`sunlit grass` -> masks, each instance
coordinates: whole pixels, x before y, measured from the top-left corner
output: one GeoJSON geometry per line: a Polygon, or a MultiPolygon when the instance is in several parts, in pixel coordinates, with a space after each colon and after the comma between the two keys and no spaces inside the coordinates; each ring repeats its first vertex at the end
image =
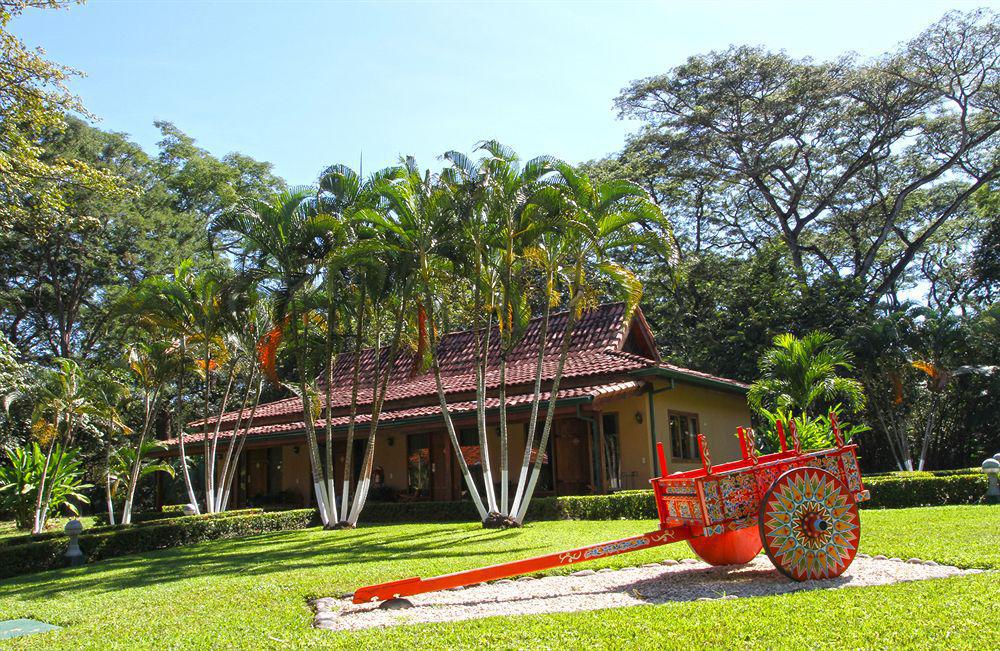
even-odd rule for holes
{"type": "MultiPolygon", "coordinates": [[[[486,531],[473,524],[405,525],[366,527],[353,531],[331,532],[314,529],[207,543],[0,581],[0,618],[31,617],[65,626],[63,631],[8,641],[15,648],[282,648],[312,646],[351,648],[547,648],[808,647],[917,647],[980,648],[989,631],[997,634],[996,604],[1000,602],[1000,581],[995,574],[878,587],[796,593],[791,595],[720,602],[694,602],[583,613],[495,619],[388,629],[346,634],[312,629],[307,598],[343,594],[363,585],[415,575],[426,576],[535,555],[652,530],[653,521],[536,522],[521,530],[486,531]]],[[[1000,568],[1000,507],[970,506],[863,512],[863,551],[907,558],[913,556],[969,567],[1000,568]]],[[[592,562],[589,567],[616,567],[691,555],[686,545],[678,544],[592,562]]]]}

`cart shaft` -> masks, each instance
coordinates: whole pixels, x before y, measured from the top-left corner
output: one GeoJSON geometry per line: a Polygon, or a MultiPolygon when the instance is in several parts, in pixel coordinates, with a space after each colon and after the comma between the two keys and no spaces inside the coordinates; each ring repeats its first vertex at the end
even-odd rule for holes
{"type": "Polygon", "coordinates": [[[384,600],[479,583],[597,559],[686,540],[695,535],[690,526],[678,526],[636,536],[531,558],[424,579],[416,577],[359,588],[354,594],[353,603],[364,603],[374,600],[384,600]]]}

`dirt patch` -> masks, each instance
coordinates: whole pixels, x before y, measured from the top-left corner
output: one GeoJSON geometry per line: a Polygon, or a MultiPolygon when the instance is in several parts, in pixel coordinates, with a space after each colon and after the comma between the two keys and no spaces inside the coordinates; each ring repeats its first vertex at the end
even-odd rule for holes
{"type": "Polygon", "coordinates": [[[447,622],[485,617],[580,611],[672,602],[744,598],[801,591],[878,585],[947,577],[978,572],[924,561],[859,557],[842,576],[830,580],[795,582],[776,571],[765,556],[760,556],[745,566],[715,567],[699,562],[653,564],[611,571],[584,571],[572,575],[531,578],[506,579],[466,588],[419,595],[409,598],[415,607],[403,610],[378,609],[376,604],[352,604],[349,599],[325,598],[316,600],[315,627],[333,630],[349,630],[422,623],[447,622]]]}

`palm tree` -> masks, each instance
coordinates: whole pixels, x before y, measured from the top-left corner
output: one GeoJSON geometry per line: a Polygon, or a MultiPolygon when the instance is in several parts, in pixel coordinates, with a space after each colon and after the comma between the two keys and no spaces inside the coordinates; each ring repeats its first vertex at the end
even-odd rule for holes
{"type": "MultiPolygon", "coordinates": [[[[245,309],[244,295],[231,272],[223,268],[213,267],[195,273],[193,260],[180,261],[171,277],[146,279],[123,304],[120,311],[140,314],[140,323],[151,333],[154,340],[166,338],[173,342],[169,348],[175,354],[179,373],[177,383],[177,407],[181,406],[188,361],[201,382],[205,507],[208,512],[215,512],[215,462],[220,422],[217,418],[214,433],[208,430],[212,415],[211,398],[216,376],[221,369],[226,369],[223,394],[219,406],[219,415],[225,412],[236,373],[236,361],[230,354],[239,314],[245,309]]],[[[200,509],[189,473],[184,434],[184,424],[179,422],[179,449],[182,473],[189,500],[198,513],[200,509]]]]}
{"type": "Polygon", "coordinates": [[[219,218],[215,228],[236,233],[242,237],[242,247],[255,260],[255,272],[263,283],[271,283],[274,296],[275,324],[281,324],[289,336],[288,343],[299,375],[297,385],[285,385],[302,399],[304,421],[314,490],[324,525],[328,526],[338,521],[333,482],[328,479],[334,468],[324,466],[319,454],[315,425],[314,399],[317,394],[309,364],[308,338],[315,314],[304,307],[303,295],[319,275],[321,262],[330,251],[329,234],[335,231],[336,225],[330,216],[315,210],[315,191],[309,188],[297,188],[242,204],[219,218]]]}
{"type": "Polygon", "coordinates": [[[131,523],[131,513],[136,487],[142,479],[158,472],[164,472],[172,478],[176,475],[172,465],[148,456],[154,452],[166,449],[163,444],[155,440],[145,440],[139,445],[125,445],[110,453],[107,466],[108,494],[108,508],[109,524],[116,525],[113,508],[113,500],[123,485],[126,489],[127,493],[121,524],[126,525],[131,523]]]}
{"type": "MultiPolygon", "coordinates": [[[[560,161],[554,165],[561,178],[559,192],[537,192],[534,202],[550,211],[558,209],[566,223],[557,242],[550,242],[547,247],[558,270],[550,272],[558,279],[566,298],[567,316],[552,384],[549,403],[533,467],[525,485],[527,463],[523,466],[511,511],[517,524],[522,524],[540,474],[556,408],[559,386],[575,325],[582,311],[596,296],[596,282],[601,279],[611,285],[625,300],[625,319],[629,319],[638,305],[642,290],[641,284],[632,273],[614,261],[614,254],[636,247],[662,249],[665,245],[648,228],[658,226],[661,232],[670,230],[669,223],[643,189],[631,182],[621,181],[596,182],[560,161]]],[[[532,439],[527,441],[526,460],[535,444],[532,439]]],[[[536,381],[536,393],[541,386],[536,381]]]]}
{"type": "Polygon", "coordinates": [[[762,377],[751,385],[747,399],[753,409],[790,412],[793,416],[804,415],[814,418],[838,400],[845,401],[852,412],[864,408],[865,400],[863,385],[857,380],[840,376],[839,372],[853,370],[852,356],[842,342],[823,332],[813,331],[800,338],[788,333],[774,337],[773,347],[764,354],[759,363],[762,377]]]}
{"type": "MultiPolygon", "coordinates": [[[[111,457],[120,460],[129,456],[133,461],[131,469],[127,474],[125,482],[126,494],[122,514],[122,524],[131,524],[133,499],[142,471],[143,450],[150,450],[147,439],[156,411],[161,392],[168,381],[178,373],[180,361],[171,349],[172,343],[160,341],[151,343],[136,342],[128,350],[128,362],[138,383],[141,393],[143,420],[136,443],[134,448],[123,448],[111,457]]],[[[114,514],[109,511],[110,524],[114,524],[114,514]]],[[[109,464],[109,478],[111,475],[111,464],[109,464]]]]}
{"type": "Polygon", "coordinates": [[[442,416],[452,447],[456,452],[460,470],[481,520],[486,522],[488,515],[463,454],[453,421],[449,412],[438,355],[438,333],[443,331],[444,307],[440,307],[435,297],[439,292],[441,281],[450,282],[455,265],[455,234],[458,229],[452,195],[428,172],[422,173],[413,158],[406,158],[400,179],[378,183],[377,188],[384,203],[384,211],[369,211],[361,218],[380,232],[386,251],[393,252],[400,264],[412,268],[414,275],[414,290],[419,297],[418,314],[418,329],[423,335],[418,346],[432,370],[442,416]],[[428,345],[422,344],[424,335],[428,345]]]}
{"type": "Polygon", "coordinates": [[[68,454],[56,453],[60,450],[70,450],[79,431],[92,426],[108,429],[128,430],[113,404],[105,399],[75,361],[63,358],[55,358],[53,367],[43,370],[39,381],[25,390],[21,397],[29,397],[36,403],[32,415],[32,429],[38,439],[47,444],[47,451],[38,477],[32,532],[39,533],[43,530],[47,519],[55,485],[49,478],[60,474],[63,462],[69,459],[68,454]]]}
{"type": "Polygon", "coordinates": [[[545,156],[534,158],[522,166],[518,157],[512,150],[495,141],[486,141],[477,145],[477,151],[485,152],[484,158],[476,163],[459,152],[447,152],[444,157],[450,161],[458,179],[459,200],[455,202],[469,244],[469,276],[473,279],[474,317],[486,313],[487,323],[473,323],[477,339],[481,335],[479,364],[477,368],[477,420],[486,493],[492,510],[498,510],[501,518],[509,519],[509,453],[506,402],[506,373],[509,354],[522,339],[531,317],[529,296],[538,292],[526,285],[528,265],[524,252],[532,247],[543,233],[555,227],[554,221],[539,219],[547,213],[534,210],[533,197],[548,187],[546,178],[554,169],[554,159],[545,156]],[[498,327],[500,474],[501,496],[498,504],[494,493],[485,423],[486,381],[490,358],[490,339],[494,312],[498,327]]]}

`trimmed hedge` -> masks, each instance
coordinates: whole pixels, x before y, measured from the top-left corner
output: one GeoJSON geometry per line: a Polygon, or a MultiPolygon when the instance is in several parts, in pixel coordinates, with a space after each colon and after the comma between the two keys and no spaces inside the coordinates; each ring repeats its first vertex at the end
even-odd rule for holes
{"type": "MultiPolygon", "coordinates": [[[[864,477],[864,481],[872,496],[871,500],[861,504],[861,508],[898,508],[979,503],[986,493],[986,476],[981,473],[951,473],[953,474],[909,473],[905,476],[888,475],[864,477]]],[[[576,496],[539,498],[532,500],[526,520],[574,519],[579,520],[652,519],[658,517],[651,490],[630,490],[607,495],[576,496]]],[[[372,503],[367,506],[361,518],[366,522],[421,522],[476,521],[477,514],[472,502],[447,502],[372,503]]]]}
{"type": "Polygon", "coordinates": [[[969,504],[979,503],[983,498],[987,489],[987,479],[985,474],[964,474],[937,476],[928,476],[912,473],[916,476],[906,477],[895,476],[887,477],[868,477],[864,479],[866,488],[870,491],[872,499],[861,506],[870,508],[900,508],[926,506],[969,504]]]}
{"type": "MultiPolygon", "coordinates": [[[[158,519],[143,519],[134,521],[131,526],[144,526],[155,525],[177,520],[183,517],[188,519],[207,518],[221,518],[252,514],[263,513],[263,509],[257,508],[247,508],[211,514],[206,514],[191,516],[176,515],[172,514],[158,519]]],[[[63,538],[67,535],[62,529],[35,534],[24,534],[0,539],[0,551],[4,546],[15,545],[57,538],[63,538]]],[[[126,525],[115,525],[99,524],[85,530],[84,535],[101,532],[119,530],[126,525]]],[[[151,513],[147,515],[163,515],[158,513],[151,513]]],[[[101,521],[95,518],[95,522],[101,521]]]]}
{"type": "MultiPolygon", "coordinates": [[[[183,517],[200,517],[198,516],[185,516],[182,510],[172,510],[160,512],[156,511],[132,514],[132,524],[140,524],[161,523],[167,520],[183,517]]],[[[245,508],[243,509],[235,509],[213,514],[199,514],[203,517],[210,517],[240,515],[265,512],[263,508],[245,508]]],[[[103,527],[107,525],[107,512],[102,512],[94,516],[96,525],[103,527]]]]}
{"type": "MultiPolygon", "coordinates": [[[[303,529],[319,524],[318,512],[313,508],[290,511],[237,515],[217,514],[205,516],[190,516],[171,519],[161,524],[116,527],[87,532],[80,536],[80,546],[87,562],[207,541],[236,538],[271,532],[303,529]]],[[[65,535],[21,544],[0,546],[0,579],[65,566],[67,543],[65,535]]]]}

